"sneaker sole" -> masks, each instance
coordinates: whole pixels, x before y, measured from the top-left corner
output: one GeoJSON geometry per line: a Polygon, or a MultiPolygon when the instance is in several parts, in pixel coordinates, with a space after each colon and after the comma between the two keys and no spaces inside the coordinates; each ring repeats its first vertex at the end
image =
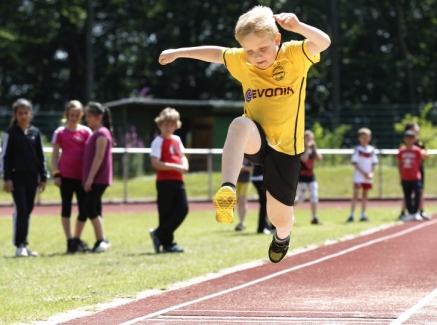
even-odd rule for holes
{"type": "Polygon", "coordinates": [[[286,250],[282,252],[275,252],[271,249],[272,245],[272,243],[269,248],[269,260],[273,263],[278,263],[282,261],[287,255],[288,249],[288,245],[286,250]]]}
{"type": "Polygon", "coordinates": [[[213,200],[213,204],[216,211],[216,221],[220,223],[231,223],[234,221],[233,214],[234,207],[235,207],[237,202],[236,199],[236,195],[234,191],[229,187],[222,187],[216,194],[213,200]]]}

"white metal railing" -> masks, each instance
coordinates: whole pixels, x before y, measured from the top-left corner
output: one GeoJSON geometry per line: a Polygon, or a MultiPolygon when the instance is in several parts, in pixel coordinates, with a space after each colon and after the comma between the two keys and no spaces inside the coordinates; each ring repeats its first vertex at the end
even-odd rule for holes
{"type": "MultiPolygon", "coordinates": [[[[206,168],[208,183],[208,199],[211,200],[213,195],[213,155],[221,155],[224,149],[214,148],[203,148],[205,149],[197,148],[185,148],[185,154],[192,154],[207,155],[207,164],[206,168]]],[[[121,154],[125,155],[132,154],[150,154],[152,148],[121,148],[116,147],[112,148],[112,154],[121,154]]],[[[122,167],[123,179],[123,202],[128,202],[128,168],[127,163],[124,163],[122,167]]],[[[353,149],[319,149],[319,153],[326,155],[350,155],[353,153],[353,149]]],[[[375,149],[376,155],[381,156],[395,155],[398,153],[398,149],[375,149]]],[[[378,197],[382,198],[383,187],[382,182],[382,177],[383,173],[382,168],[382,164],[379,164],[378,169],[379,176],[378,193],[378,197]]],[[[437,155],[437,149],[429,149],[427,151],[429,155],[437,155]]],[[[44,147],[44,153],[52,153],[52,147],[44,147]]],[[[127,159],[122,159],[123,162],[127,162],[127,159]]]]}
{"type": "MultiPolygon", "coordinates": [[[[222,155],[223,149],[215,148],[206,148],[202,149],[198,148],[185,148],[185,154],[207,155],[206,164],[206,168],[208,187],[208,191],[207,195],[209,200],[211,200],[213,195],[213,155],[222,155]]],[[[132,154],[150,154],[152,148],[124,148],[114,147],[112,149],[112,153],[125,155],[132,154]]],[[[128,170],[127,159],[122,159],[123,189],[123,202],[128,202],[128,170]]],[[[350,155],[353,153],[353,149],[319,149],[319,152],[324,155],[350,155]]],[[[381,157],[384,156],[395,155],[398,153],[398,149],[375,149],[377,155],[381,157]]],[[[382,164],[379,164],[378,169],[379,177],[379,184],[374,184],[378,186],[378,197],[383,198],[382,192],[383,190],[382,181],[382,177],[383,173],[382,168],[382,164]]],[[[429,155],[437,155],[437,149],[428,149],[427,151],[429,155]]],[[[52,153],[52,147],[44,147],[44,153],[52,153]]]]}

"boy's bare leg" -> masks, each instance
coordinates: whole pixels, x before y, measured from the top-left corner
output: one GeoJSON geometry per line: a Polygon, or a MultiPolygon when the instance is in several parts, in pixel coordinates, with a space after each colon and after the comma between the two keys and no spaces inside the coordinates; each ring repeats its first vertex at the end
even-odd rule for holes
{"type": "Polygon", "coordinates": [[[283,239],[287,238],[290,234],[294,223],[293,206],[288,206],[278,201],[266,190],[267,200],[267,213],[271,222],[276,228],[276,234],[279,239],[283,239]]]}
{"type": "Polygon", "coordinates": [[[362,207],[361,220],[365,219],[366,217],[366,211],[368,196],[368,191],[367,189],[363,189],[362,192],[362,201],[361,203],[362,207]]]}
{"type": "Polygon", "coordinates": [[[239,117],[234,119],[229,128],[223,150],[222,161],[222,186],[213,198],[213,203],[216,210],[216,220],[221,223],[233,223],[233,211],[237,202],[235,192],[235,187],[244,157],[244,153],[251,154],[257,153],[261,147],[261,137],[255,123],[251,120],[245,117],[239,117]]]}
{"type": "Polygon", "coordinates": [[[351,215],[353,215],[355,211],[356,204],[358,200],[359,196],[359,189],[355,188],[354,187],[353,199],[352,197],[351,206],[351,215]]]}
{"type": "Polygon", "coordinates": [[[294,223],[293,208],[292,206],[288,206],[281,203],[271,196],[271,194],[266,190],[267,198],[267,212],[272,223],[276,227],[276,231],[274,235],[271,243],[269,247],[268,254],[270,261],[274,263],[279,263],[286,255],[288,251],[289,246],[290,234],[294,223]]]}
{"type": "Polygon", "coordinates": [[[228,182],[235,185],[239,174],[244,157],[244,153],[249,154],[254,154],[258,152],[261,146],[261,138],[258,130],[254,122],[248,118],[244,117],[238,117],[230,124],[223,149],[222,162],[222,183],[228,182]]]}

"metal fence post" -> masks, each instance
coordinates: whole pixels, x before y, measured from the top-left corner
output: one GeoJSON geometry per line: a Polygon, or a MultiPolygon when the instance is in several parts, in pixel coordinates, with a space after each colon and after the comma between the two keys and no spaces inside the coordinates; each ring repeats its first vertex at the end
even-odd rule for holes
{"type": "Polygon", "coordinates": [[[127,203],[128,199],[128,154],[127,149],[126,147],[122,157],[122,161],[123,181],[123,202],[126,203],[127,203]]]}
{"type": "Polygon", "coordinates": [[[378,165],[379,176],[378,193],[380,199],[384,198],[383,197],[383,176],[382,161],[383,155],[381,151],[379,153],[379,161],[378,165]]]}
{"type": "Polygon", "coordinates": [[[213,155],[211,151],[209,151],[209,153],[207,155],[207,164],[208,182],[208,200],[212,200],[213,191],[212,193],[213,185],[213,155]]]}

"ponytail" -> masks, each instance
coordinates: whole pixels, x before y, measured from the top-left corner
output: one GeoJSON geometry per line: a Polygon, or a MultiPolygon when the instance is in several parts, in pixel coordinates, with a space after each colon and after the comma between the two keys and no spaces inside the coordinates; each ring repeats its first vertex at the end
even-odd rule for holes
{"type": "Polygon", "coordinates": [[[102,115],[102,125],[107,128],[110,132],[113,137],[112,122],[111,113],[108,107],[105,106],[100,103],[96,102],[89,102],[86,107],[87,111],[96,116],[98,115],[102,115]]]}

